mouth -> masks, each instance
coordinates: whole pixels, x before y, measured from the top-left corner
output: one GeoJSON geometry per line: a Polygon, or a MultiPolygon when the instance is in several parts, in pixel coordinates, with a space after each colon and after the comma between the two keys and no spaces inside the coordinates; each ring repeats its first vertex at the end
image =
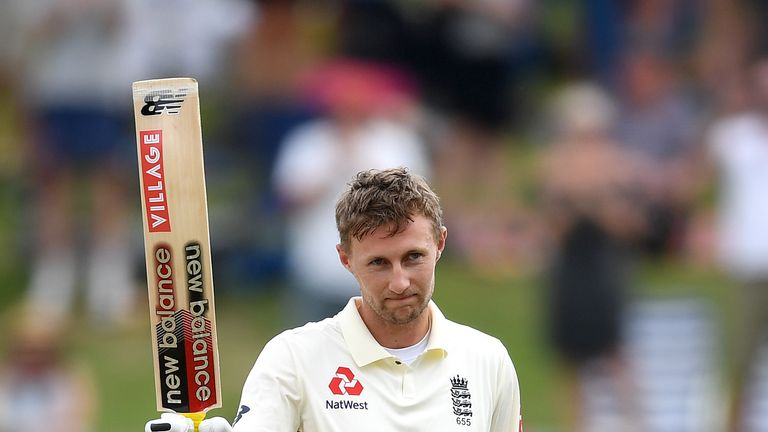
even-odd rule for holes
{"type": "Polygon", "coordinates": [[[418,298],[416,294],[411,294],[409,295],[396,297],[392,297],[387,299],[388,301],[389,302],[395,305],[400,305],[414,301],[418,298]]]}

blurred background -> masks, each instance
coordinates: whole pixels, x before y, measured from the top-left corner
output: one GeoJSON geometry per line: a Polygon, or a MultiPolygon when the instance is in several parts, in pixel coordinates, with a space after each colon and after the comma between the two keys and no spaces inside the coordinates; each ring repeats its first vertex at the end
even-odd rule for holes
{"type": "Polygon", "coordinates": [[[401,164],[428,178],[442,199],[449,233],[447,252],[439,266],[435,299],[448,317],[495,335],[506,345],[519,373],[526,431],[768,431],[768,185],[768,3],[748,0],[538,0],[6,0],[0,3],[0,316],[0,432],[140,431],[148,419],[156,417],[130,83],[136,79],[194,76],[200,85],[221,359],[224,407],[212,413],[233,420],[244,378],[265,342],[283,329],[334,313],[357,288],[336,261],[332,203],[354,171],[401,164]]]}

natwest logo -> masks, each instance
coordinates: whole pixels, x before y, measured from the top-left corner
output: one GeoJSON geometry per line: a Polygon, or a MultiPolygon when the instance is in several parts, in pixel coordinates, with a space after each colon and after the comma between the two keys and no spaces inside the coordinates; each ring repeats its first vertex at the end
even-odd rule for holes
{"type": "Polygon", "coordinates": [[[335,377],[330,380],[329,387],[332,393],[336,395],[348,395],[357,396],[361,394],[363,390],[363,386],[355,377],[351,370],[346,367],[341,366],[337,368],[335,377]]]}

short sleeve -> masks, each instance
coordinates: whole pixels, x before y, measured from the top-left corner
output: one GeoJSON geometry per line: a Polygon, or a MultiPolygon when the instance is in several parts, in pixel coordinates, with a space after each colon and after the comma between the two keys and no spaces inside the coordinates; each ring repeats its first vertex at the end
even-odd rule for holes
{"type": "Polygon", "coordinates": [[[296,373],[295,362],[283,334],[273,339],[266,345],[256,361],[244,384],[240,404],[234,426],[234,432],[296,432],[300,424],[300,405],[302,398],[300,380],[296,373]]]}
{"type": "Polygon", "coordinates": [[[521,430],[521,399],[518,378],[512,361],[503,345],[499,342],[500,347],[498,357],[499,366],[498,369],[498,382],[496,403],[493,414],[490,431],[493,432],[517,432],[521,430]]]}

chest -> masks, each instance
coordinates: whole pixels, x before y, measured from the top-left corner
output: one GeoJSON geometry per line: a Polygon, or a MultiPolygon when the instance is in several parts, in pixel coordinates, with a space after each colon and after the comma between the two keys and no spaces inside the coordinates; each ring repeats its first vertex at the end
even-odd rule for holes
{"type": "Polygon", "coordinates": [[[448,361],[423,361],[411,367],[390,360],[385,364],[374,364],[358,369],[352,364],[341,364],[334,370],[309,378],[304,383],[305,403],[302,409],[303,432],[360,430],[375,431],[489,431],[494,408],[492,383],[487,374],[454,366],[448,361]]]}

